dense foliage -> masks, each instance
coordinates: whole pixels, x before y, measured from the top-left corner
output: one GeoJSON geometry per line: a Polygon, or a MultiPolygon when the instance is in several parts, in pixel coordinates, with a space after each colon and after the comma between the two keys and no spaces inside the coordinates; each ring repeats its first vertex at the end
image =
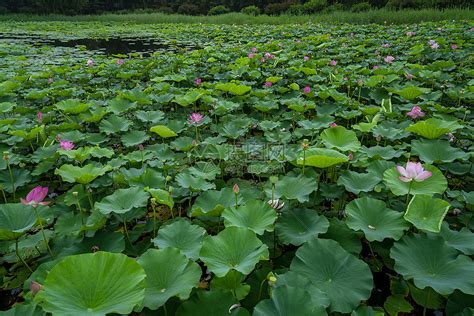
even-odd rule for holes
{"type": "Polygon", "coordinates": [[[422,23],[409,26],[302,25],[298,26],[130,25],[119,23],[3,23],[0,44],[0,232],[2,310],[8,315],[83,315],[128,314],[141,311],[145,315],[375,315],[422,314],[442,310],[449,315],[472,315],[474,307],[474,244],[472,143],[474,90],[472,56],[474,29],[471,22],[422,23]],[[109,55],[82,47],[66,47],[69,40],[124,37],[134,42],[160,39],[160,53],[109,55]]]}
{"type": "Polygon", "coordinates": [[[133,0],[44,0],[0,0],[0,13],[16,13],[47,14],[51,13],[71,15],[82,14],[95,14],[114,11],[135,10],[154,10],[166,13],[175,13],[195,15],[210,14],[220,14],[230,12],[248,12],[252,14],[259,12],[270,14],[278,14],[286,12],[297,14],[310,14],[324,10],[328,11],[346,9],[356,6],[359,10],[363,7],[367,9],[372,7],[379,8],[385,6],[392,9],[411,8],[443,8],[469,5],[471,1],[463,0],[344,0],[339,1],[335,0],[259,0],[255,1],[249,0],[240,1],[234,0],[203,0],[199,1],[181,0],[143,0],[139,1],[133,0]]]}

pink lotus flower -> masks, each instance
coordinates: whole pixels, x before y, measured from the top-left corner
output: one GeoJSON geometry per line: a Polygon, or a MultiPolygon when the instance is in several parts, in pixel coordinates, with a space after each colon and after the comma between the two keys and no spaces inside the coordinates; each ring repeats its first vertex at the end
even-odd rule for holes
{"type": "Polygon", "coordinates": [[[201,78],[196,78],[194,82],[195,82],[195,84],[199,86],[200,84],[201,86],[202,80],[201,78]]]}
{"type": "Polygon", "coordinates": [[[63,140],[65,141],[60,141],[60,145],[61,149],[68,151],[73,149],[75,147],[74,143],[70,141],[67,141],[63,140]]]}
{"type": "Polygon", "coordinates": [[[43,119],[43,114],[42,112],[38,112],[37,117],[38,123],[41,124],[43,119]]]}
{"type": "Polygon", "coordinates": [[[415,106],[410,110],[412,111],[407,112],[407,116],[412,117],[410,118],[414,119],[421,117],[424,117],[425,115],[425,114],[421,109],[419,106],[415,106]]]}
{"type": "Polygon", "coordinates": [[[407,72],[406,77],[408,80],[412,80],[414,76],[410,73],[408,73],[407,72]]]}
{"type": "Polygon", "coordinates": [[[304,93],[309,94],[311,92],[311,88],[309,86],[305,86],[304,90],[303,88],[304,93]]]}
{"type": "Polygon", "coordinates": [[[92,59],[88,59],[86,63],[87,65],[87,66],[91,67],[94,66],[94,61],[92,59]]]}
{"type": "Polygon", "coordinates": [[[335,60],[331,60],[329,64],[332,66],[336,66],[337,65],[337,61],[335,60]]]}
{"type": "Polygon", "coordinates": [[[253,52],[257,52],[257,48],[256,47],[252,47],[251,50],[253,52]]]}
{"type": "Polygon", "coordinates": [[[264,86],[267,87],[272,87],[273,83],[269,81],[268,81],[264,83],[264,86]]]}
{"type": "Polygon", "coordinates": [[[344,81],[348,81],[348,77],[344,77],[343,79],[344,81]]]}
{"type": "Polygon", "coordinates": [[[459,47],[455,44],[452,44],[451,47],[452,50],[455,50],[459,47]]]}
{"type": "Polygon", "coordinates": [[[305,62],[309,60],[311,58],[308,56],[304,56],[304,58],[303,58],[305,62]]]}
{"type": "Polygon", "coordinates": [[[189,120],[190,118],[190,124],[194,124],[196,125],[200,124],[203,120],[203,115],[199,113],[194,113],[194,112],[190,115],[189,120]]]}
{"type": "Polygon", "coordinates": [[[50,77],[49,79],[48,77],[48,83],[50,84],[54,82],[54,79],[50,77]]]}
{"type": "Polygon", "coordinates": [[[249,59],[253,59],[255,56],[255,54],[251,53],[249,53],[248,56],[249,59]]]}
{"type": "Polygon", "coordinates": [[[47,195],[48,191],[48,187],[45,187],[37,186],[29,192],[25,199],[21,198],[21,203],[25,205],[30,205],[36,208],[40,205],[47,205],[51,202],[43,202],[43,201],[47,195]]]}
{"type": "Polygon", "coordinates": [[[408,32],[406,32],[406,36],[409,36],[410,37],[415,35],[417,33],[410,31],[408,32]]]}
{"type": "Polygon", "coordinates": [[[234,194],[238,194],[240,190],[238,185],[236,182],[233,186],[233,190],[234,194]]]}
{"type": "Polygon", "coordinates": [[[388,48],[392,45],[388,43],[385,43],[381,45],[383,46],[381,47],[386,48],[388,48]]]}
{"type": "Polygon", "coordinates": [[[265,56],[265,58],[269,59],[273,59],[275,56],[270,53],[266,52],[264,56],[265,56]]]}
{"type": "Polygon", "coordinates": [[[371,68],[374,70],[376,70],[380,68],[378,65],[375,65],[371,68]]]}
{"type": "Polygon", "coordinates": [[[400,175],[399,179],[404,182],[410,182],[414,180],[414,181],[419,182],[423,181],[431,177],[433,173],[429,171],[425,171],[421,163],[420,162],[416,163],[408,161],[406,167],[406,168],[399,166],[396,167],[400,175]]]}
{"type": "Polygon", "coordinates": [[[349,151],[348,156],[347,156],[349,160],[352,160],[353,158],[353,153],[349,151]]]}
{"type": "Polygon", "coordinates": [[[334,122],[333,122],[328,125],[331,127],[335,127],[338,125],[334,122]]]}
{"type": "Polygon", "coordinates": [[[261,61],[262,63],[266,61],[264,57],[261,57],[260,59],[260,63],[261,61]]]}
{"type": "Polygon", "coordinates": [[[392,56],[390,55],[389,55],[385,57],[384,60],[385,62],[390,64],[391,63],[396,59],[392,56]]]}
{"type": "Polygon", "coordinates": [[[123,65],[125,61],[123,60],[125,59],[120,59],[122,58],[118,59],[117,58],[116,64],[119,65],[123,65]]]}

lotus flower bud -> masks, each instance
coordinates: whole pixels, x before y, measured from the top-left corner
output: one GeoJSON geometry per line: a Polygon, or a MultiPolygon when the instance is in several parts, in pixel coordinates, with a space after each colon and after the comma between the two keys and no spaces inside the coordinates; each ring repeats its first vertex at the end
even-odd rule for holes
{"type": "Polygon", "coordinates": [[[269,178],[272,184],[276,184],[277,180],[278,182],[278,177],[276,176],[270,176],[270,178],[269,178]]]}
{"type": "Polygon", "coordinates": [[[166,175],[166,182],[167,182],[171,181],[172,177],[168,175],[167,177],[166,175]]]}
{"type": "Polygon", "coordinates": [[[3,154],[3,159],[7,161],[8,161],[10,157],[9,156],[9,152],[8,151],[4,151],[3,154]]]}
{"type": "Polygon", "coordinates": [[[79,192],[75,191],[73,193],[72,191],[72,195],[75,197],[78,197],[78,193],[79,192]]]}
{"type": "Polygon", "coordinates": [[[152,206],[156,205],[156,198],[152,197],[150,200],[152,206]]]}
{"type": "Polygon", "coordinates": [[[238,194],[240,190],[240,189],[237,183],[235,183],[233,187],[233,192],[236,194],[238,194]]]}
{"type": "Polygon", "coordinates": [[[32,294],[34,296],[41,290],[43,289],[43,286],[39,283],[35,281],[31,281],[30,285],[29,287],[32,294]]]}

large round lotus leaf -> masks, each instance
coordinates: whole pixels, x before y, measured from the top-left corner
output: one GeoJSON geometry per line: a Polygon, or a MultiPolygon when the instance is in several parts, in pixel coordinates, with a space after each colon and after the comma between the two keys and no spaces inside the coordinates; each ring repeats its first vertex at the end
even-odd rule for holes
{"type": "Polygon", "coordinates": [[[469,295],[457,290],[449,296],[448,299],[446,306],[446,314],[447,316],[451,316],[462,315],[461,313],[467,308],[474,308],[474,295],[469,295]]]}
{"type": "Polygon", "coordinates": [[[386,238],[389,238],[397,240],[403,236],[404,230],[408,229],[408,224],[403,218],[403,213],[398,212],[387,208],[385,202],[375,199],[367,197],[363,197],[352,201],[347,205],[345,210],[347,215],[347,219],[346,222],[347,226],[354,230],[359,230],[363,231],[368,241],[382,241],[386,238]]]}
{"type": "Polygon", "coordinates": [[[276,211],[267,203],[258,200],[254,200],[237,207],[234,206],[226,208],[222,214],[224,219],[225,227],[240,227],[247,228],[255,232],[256,234],[261,235],[266,231],[273,231],[273,224],[277,218],[276,211]]]}
{"type": "Polygon", "coordinates": [[[349,160],[347,156],[337,151],[330,149],[316,148],[306,150],[306,159],[304,160],[303,154],[298,155],[297,164],[301,166],[305,160],[305,166],[311,166],[321,168],[325,168],[345,162],[349,160]]]}
{"type": "Polygon", "coordinates": [[[393,93],[397,94],[404,98],[408,100],[412,100],[425,93],[432,91],[428,88],[424,88],[415,86],[407,86],[402,89],[398,90],[393,89],[393,93]]]}
{"type": "Polygon", "coordinates": [[[240,307],[231,311],[230,310],[233,305],[238,303],[237,299],[233,295],[231,291],[217,289],[213,289],[209,291],[200,290],[188,300],[182,303],[176,312],[176,316],[222,316],[226,315],[233,316],[249,316],[248,311],[240,307]]]}
{"type": "Polygon", "coordinates": [[[145,142],[150,137],[143,131],[131,131],[127,133],[123,135],[122,134],[121,140],[124,145],[124,146],[128,147],[137,146],[145,142]]]}
{"type": "Polygon", "coordinates": [[[128,131],[129,127],[130,127],[131,123],[130,121],[122,117],[116,115],[112,115],[106,120],[102,120],[100,124],[100,131],[105,133],[108,135],[118,133],[125,131],[128,131]]]}
{"type": "Polygon", "coordinates": [[[458,250],[467,255],[474,255],[474,233],[469,230],[468,228],[464,227],[458,231],[449,229],[449,224],[443,221],[440,233],[439,233],[444,239],[448,245],[458,250]]]}
{"type": "Polygon", "coordinates": [[[326,308],[330,305],[330,301],[325,292],[323,292],[307,278],[293,271],[287,271],[286,273],[277,276],[277,280],[276,285],[278,287],[284,285],[304,289],[310,294],[313,305],[317,306],[321,306],[326,308]]]}
{"type": "Polygon", "coordinates": [[[21,204],[0,204],[0,240],[13,240],[17,238],[33,227],[36,222],[36,217],[32,207],[21,204]]]}
{"type": "Polygon", "coordinates": [[[96,202],[94,206],[96,210],[97,209],[103,214],[107,215],[111,213],[122,214],[126,213],[130,211],[135,208],[145,207],[148,202],[149,194],[141,188],[137,187],[132,187],[125,189],[120,189],[116,190],[113,194],[103,198],[100,202],[96,202]]]}
{"type": "Polygon", "coordinates": [[[401,313],[408,313],[412,311],[413,309],[412,305],[405,299],[403,295],[392,295],[387,298],[387,299],[384,304],[384,308],[388,313],[391,316],[397,316],[401,313]]]}
{"type": "Polygon", "coordinates": [[[142,303],[145,296],[146,278],[145,270],[133,259],[121,254],[101,252],[83,254],[66,257],[51,269],[43,285],[43,289],[35,297],[44,310],[55,315],[105,315],[110,313],[127,314],[131,313],[134,308],[142,303]]]}
{"type": "Polygon", "coordinates": [[[364,151],[370,159],[371,158],[389,160],[398,157],[399,157],[405,152],[402,150],[395,150],[391,145],[383,147],[381,146],[363,147],[362,151],[364,151]]]}
{"type": "Polygon", "coordinates": [[[177,183],[183,188],[192,189],[190,190],[197,191],[206,191],[208,190],[215,189],[215,184],[207,181],[204,178],[196,177],[185,171],[178,174],[175,179],[176,179],[177,183]]]}
{"type": "Polygon", "coordinates": [[[383,175],[383,179],[387,186],[388,186],[392,193],[399,196],[408,194],[409,189],[411,184],[410,194],[414,195],[421,194],[436,194],[434,193],[442,194],[447,188],[447,180],[438,168],[430,165],[423,165],[424,169],[432,172],[432,176],[424,181],[418,182],[414,181],[408,182],[404,182],[399,179],[400,175],[396,168],[391,168],[385,171],[383,175]]]}
{"type": "Polygon", "coordinates": [[[347,171],[347,172],[343,174],[338,178],[337,183],[339,185],[343,185],[346,189],[346,190],[355,194],[359,194],[361,192],[368,192],[372,191],[375,186],[382,180],[377,174],[373,173],[359,173],[351,171],[347,171]]]}
{"type": "Polygon", "coordinates": [[[372,274],[367,264],[350,254],[345,250],[336,242],[332,240],[318,239],[313,239],[304,244],[298,249],[289,269],[307,278],[322,291],[326,293],[331,303],[329,308],[330,312],[350,313],[361,301],[369,298],[373,287],[373,283],[372,274]]]}
{"type": "MultiPolygon", "coordinates": [[[[290,200],[295,199],[302,203],[303,203],[309,200],[309,195],[318,189],[318,177],[315,173],[314,176],[306,175],[300,175],[286,175],[279,180],[275,185],[275,191],[274,198],[285,198],[290,200]]],[[[271,196],[271,187],[267,187],[266,192],[268,196],[271,196]]]]}
{"type": "Polygon", "coordinates": [[[334,241],[338,242],[341,247],[350,253],[357,256],[359,255],[362,249],[362,245],[360,240],[363,236],[362,232],[355,231],[347,227],[346,223],[336,218],[330,218],[330,225],[327,232],[319,236],[322,238],[334,240],[334,241]]]}
{"type": "Polygon", "coordinates": [[[142,266],[145,271],[147,276],[146,281],[146,288],[144,306],[154,310],[165,304],[168,299],[176,295],[181,299],[187,299],[193,288],[198,286],[201,274],[201,269],[197,264],[186,257],[177,249],[172,248],[158,249],[150,249],[140,256],[138,263],[142,266]]]}
{"type": "Polygon", "coordinates": [[[356,151],[362,146],[358,140],[355,132],[348,130],[342,126],[335,126],[337,127],[332,127],[324,130],[321,135],[321,138],[326,147],[331,148],[336,148],[343,151],[356,151]]]}
{"type": "Polygon", "coordinates": [[[268,260],[269,256],[268,247],[261,242],[252,231],[245,228],[235,227],[227,227],[216,236],[209,236],[205,239],[200,252],[200,258],[206,264],[210,271],[219,277],[223,277],[232,269],[236,270],[246,275],[252,271],[257,263],[261,260],[268,260]]]}
{"type": "Polygon", "coordinates": [[[68,114],[78,114],[87,111],[91,106],[92,105],[87,103],[83,103],[79,100],[75,99],[70,99],[68,100],[64,100],[59,102],[55,104],[55,107],[62,112],[68,114]]]}
{"type": "Polygon", "coordinates": [[[404,217],[405,219],[414,225],[419,229],[432,232],[440,232],[442,222],[450,207],[450,203],[438,198],[433,198],[432,195],[416,195],[411,199],[404,217]]]}
{"type": "Polygon", "coordinates": [[[190,216],[220,216],[225,207],[229,207],[235,205],[235,195],[231,188],[224,188],[220,191],[210,190],[202,193],[195,201],[191,210],[190,216]]]}
{"type": "Polygon", "coordinates": [[[88,164],[82,167],[66,164],[68,165],[63,165],[58,169],[55,170],[55,174],[61,176],[64,181],[72,183],[76,182],[82,184],[86,184],[91,182],[98,177],[103,175],[111,169],[111,167],[107,165],[101,167],[97,167],[91,164],[88,164]]]}
{"type": "Polygon", "coordinates": [[[305,290],[298,287],[284,285],[276,287],[273,291],[271,299],[261,300],[255,307],[253,316],[276,316],[299,315],[327,315],[324,307],[315,305],[312,302],[310,294],[305,290]]]}
{"type": "Polygon", "coordinates": [[[459,254],[459,252],[453,248],[449,247],[441,236],[428,236],[419,234],[412,236],[406,236],[399,241],[395,243],[390,252],[390,257],[395,260],[395,271],[400,274],[406,279],[413,279],[416,286],[421,289],[427,287],[431,287],[437,292],[443,295],[449,294],[458,289],[467,294],[474,294],[474,278],[468,277],[473,275],[474,271],[474,262],[469,257],[459,254]]]}
{"type": "Polygon", "coordinates": [[[298,246],[311,239],[327,231],[329,226],[329,222],[324,216],[320,216],[315,210],[305,209],[293,209],[291,208],[284,211],[278,219],[276,225],[276,232],[279,239],[283,244],[290,244],[298,246]]]}
{"type": "Polygon", "coordinates": [[[237,299],[240,300],[244,299],[248,294],[251,288],[251,286],[245,283],[243,283],[246,277],[241,273],[235,270],[231,270],[225,276],[221,278],[217,277],[212,278],[211,285],[210,283],[210,288],[214,289],[217,288],[232,291],[237,299]]]}
{"type": "Polygon", "coordinates": [[[356,310],[352,311],[350,315],[353,316],[385,316],[385,315],[384,311],[376,310],[369,306],[360,305],[356,310]]]}
{"type": "Polygon", "coordinates": [[[242,85],[238,85],[234,83],[228,82],[230,83],[220,83],[215,85],[215,89],[227,92],[229,92],[235,95],[242,95],[246,93],[251,90],[251,86],[242,85]]]}
{"type": "Polygon", "coordinates": [[[450,122],[444,121],[440,119],[435,118],[431,118],[426,120],[417,122],[417,123],[411,125],[404,130],[415,133],[426,138],[430,139],[434,139],[453,131],[463,126],[455,122],[450,122]]]}
{"type": "Polygon", "coordinates": [[[187,258],[195,260],[199,257],[199,253],[201,249],[203,239],[207,232],[201,227],[196,225],[192,225],[187,219],[179,218],[172,222],[166,224],[159,229],[157,237],[152,240],[155,245],[156,246],[162,249],[172,247],[179,249],[187,258]]]}
{"type": "Polygon", "coordinates": [[[439,309],[444,305],[445,299],[443,296],[434,291],[431,287],[427,287],[423,289],[418,288],[410,282],[407,282],[409,290],[410,295],[415,302],[416,303],[421,306],[432,309],[439,309]]]}
{"type": "Polygon", "coordinates": [[[462,150],[458,148],[451,147],[449,141],[443,140],[413,140],[412,143],[412,152],[416,155],[418,155],[422,161],[432,164],[434,162],[438,163],[445,162],[452,162],[457,159],[464,160],[469,159],[470,155],[462,150]]]}
{"type": "Polygon", "coordinates": [[[175,132],[166,126],[162,125],[157,125],[150,128],[150,131],[155,133],[164,138],[166,138],[178,136],[175,132]]]}

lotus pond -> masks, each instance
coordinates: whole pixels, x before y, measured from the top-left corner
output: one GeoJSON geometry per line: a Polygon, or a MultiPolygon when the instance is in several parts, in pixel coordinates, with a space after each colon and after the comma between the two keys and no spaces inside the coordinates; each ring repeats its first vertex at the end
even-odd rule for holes
{"type": "Polygon", "coordinates": [[[0,22],[0,194],[1,308],[5,315],[244,315],[472,315],[474,310],[473,130],[474,76],[473,64],[474,30],[472,21],[393,26],[329,25],[237,26],[53,22],[0,22]],[[137,42],[136,48],[113,46],[118,42],[137,42]]]}

